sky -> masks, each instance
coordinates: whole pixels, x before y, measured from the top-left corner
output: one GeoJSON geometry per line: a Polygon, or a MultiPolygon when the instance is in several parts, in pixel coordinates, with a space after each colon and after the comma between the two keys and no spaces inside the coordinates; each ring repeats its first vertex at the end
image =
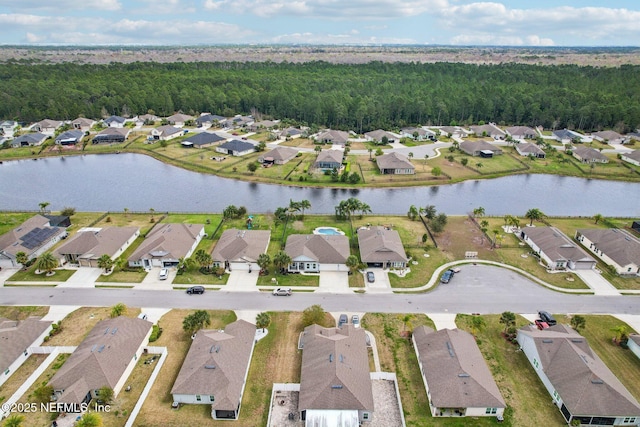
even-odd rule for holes
{"type": "Polygon", "coordinates": [[[0,44],[23,45],[209,45],[232,44],[375,44],[542,46],[640,46],[640,0],[501,0],[493,1],[453,0],[0,0],[0,44]]]}

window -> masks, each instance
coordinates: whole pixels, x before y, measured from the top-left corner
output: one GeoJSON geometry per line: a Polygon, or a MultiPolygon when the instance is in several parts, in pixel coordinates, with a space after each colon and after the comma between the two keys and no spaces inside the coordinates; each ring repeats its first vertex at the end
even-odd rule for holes
{"type": "Polygon", "coordinates": [[[196,395],[196,401],[200,402],[201,401],[201,397],[200,395],[196,395]]]}
{"type": "Polygon", "coordinates": [[[215,400],[213,395],[209,396],[209,398],[210,402],[214,402],[215,400]]]}
{"type": "Polygon", "coordinates": [[[635,417],[626,417],[625,419],[624,417],[623,423],[635,423],[637,418],[635,417]]]}
{"type": "Polygon", "coordinates": [[[539,369],[539,361],[538,363],[537,359],[534,358],[533,363],[534,367],[537,369],[539,369]]]}
{"type": "Polygon", "coordinates": [[[486,408],[485,414],[496,414],[497,412],[497,408],[486,408]]]}
{"type": "Polygon", "coordinates": [[[363,420],[368,420],[369,418],[369,413],[364,412],[363,415],[363,420]]]}

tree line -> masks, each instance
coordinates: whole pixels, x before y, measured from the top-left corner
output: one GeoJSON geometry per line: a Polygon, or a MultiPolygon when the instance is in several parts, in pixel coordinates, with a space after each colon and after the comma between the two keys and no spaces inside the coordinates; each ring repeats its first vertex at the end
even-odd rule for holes
{"type": "Polygon", "coordinates": [[[72,119],[80,116],[99,118],[114,114],[123,116],[150,113],[167,116],[179,111],[192,115],[205,112],[228,116],[254,112],[303,124],[364,132],[379,128],[392,129],[410,125],[448,125],[477,123],[481,121],[510,125],[541,125],[547,128],[572,128],[586,130],[613,128],[622,132],[634,129],[640,124],[640,66],[627,65],[616,68],[603,68],[572,65],[542,66],[520,64],[480,65],[454,63],[408,64],[375,62],[357,65],[331,64],[323,62],[294,63],[140,63],[103,65],[70,63],[26,65],[11,63],[0,65],[0,118],[31,122],[43,119],[72,119]]]}

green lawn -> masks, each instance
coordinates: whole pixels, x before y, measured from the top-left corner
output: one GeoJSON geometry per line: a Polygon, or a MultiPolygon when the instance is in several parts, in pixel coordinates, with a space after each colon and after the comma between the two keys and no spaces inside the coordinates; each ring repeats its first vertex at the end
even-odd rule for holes
{"type": "MultiPolygon", "coordinates": [[[[4,213],[0,215],[0,235],[1,235],[17,227],[29,218],[33,217],[37,213],[4,213]]],[[[1,153],[4,150],[0,150],[1,153]]],[[[35,210],[38,207],[34,207],[35,210]]]]}
{"type": "Polygon", "coordinates": [[[113,272],[109,275],[100,275],[96,281],[96,282],[101,283],[105,282],[126,283],[141,283],[144,279],[148,273],[144,269],[140,268],[135,270],[118,270],[116,267],[113,272]]]}
{"type": "Polygon", "coordinates": [[[70,278],[77,270],[72,270],[56,269],[54,275],[48,276],[44,273],[40,274],[36,274],[35,271],[36,269],[34,264],[25,271],[22,270],[18,271],[9,278],[8,281],[31,282],[64,282],[70,278]]]}
{"type": "Polygon", "coordinates": [[[229,277],[228,273],[223,274],[219,279],[217,275],[209,275],[200,273],[198,269],[196,268],[191,270],[183,272],[182,274],[176,276],[173,282],[174,285],[182,284],[189,285],[197,284],[202,285],[226,285],[229,277]]]}
{"type": "Polygon", "coordinates": [[[302,286],[319,287],[319,275],[289,274],[285,275],[275,274],[272,271],[271,274],[264,276],[260,276],[257,283],[258,286],[277,286],[281,287],[302,286]],[[275,277],[276,281],[272,281],[275,277]]]}

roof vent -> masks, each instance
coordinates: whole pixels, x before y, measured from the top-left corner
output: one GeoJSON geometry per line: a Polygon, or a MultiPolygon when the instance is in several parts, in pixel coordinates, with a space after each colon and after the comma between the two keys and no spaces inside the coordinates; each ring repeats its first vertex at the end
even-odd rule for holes
{"type": "Polygon", "coordinates": [[[92,347],[91,352],[94,352],[96,350],[97,346],[97,344],[92,347]]]}
{"type": "Polygon", "coordinates": [[[329,361],[330,363],[333,362],[333,356],[332,352],[329,356],[329,361]]]}
{"type": "Polygon", "coordinates": [[[207,369],[214,369],[217,367],[214,365],[205,365],[204,368],[207,369]]]}
{"type": "Polygon", "coordinates": [[[100,353],[104,350],[105,346],[106,345],[101,345],[99,349],[98,348],[98,353],[100,353]]]}
{"type": "Polygon", "coordinates": [[[344,363],[344,356],[341,354],[340,353],[339,360],[341,363],[344,363]]]}
{"type": "Polygon", "coordinates": [[[549,339],[543,339],[542,342],[545,343],[553,343],[553,340],[549,339]]]}
{"type": "Polygon", "coordinates": [[[116,328],[113,329],[111,333],[112,335],[116,335],[115,334],[118,330],[117,326],[116,328]]]}
{"type": "Polygon", "coordinates": [[[104,335],[108,334],[110,328],[106,328],[105,333],[104,331],[104,335]]]}
{"type": "Polygon", "coordinates": [[[447,341],[446,344],[447,348],[451,358],[455,357],[455,354],[449,341],[447,341]]]}
{"type": "Polygon", "coordinates": [[[343,387],[343,385],[332,385],[331,388],[334,389],[342,389],[343,387]]]}
{"type": "Polygon", "coordinates": [[[466,378],[470,377],[471,376],[467,373],[461,373],[457,375],[459,376],[457,377],[466,378]]]}
{"type": "Polygon", "coordinates": [[[573,338],[575,339],[571,339],[571,342],[577,343],[581,343],[584,341],[581,339],[577,339],[573,338]]]}
{"type": "Polygon", "coordinates": [[[604,381],[600,379],[594,379],[590,381],[592,382],[590,383],[595,384],[604,384],[604,381]]]}

